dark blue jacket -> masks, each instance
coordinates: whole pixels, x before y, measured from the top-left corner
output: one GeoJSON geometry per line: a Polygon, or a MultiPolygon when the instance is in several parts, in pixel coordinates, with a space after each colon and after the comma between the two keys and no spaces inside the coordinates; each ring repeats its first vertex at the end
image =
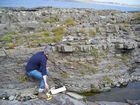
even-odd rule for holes
{"type": "Polygon", "coordinates": [[[42,68],[40,72],[43,74],[41,75],[46,75],[46,69],[47,59],[48,59],[44,53],[45,52],[39,52],[35,54],[29,59],[29,60],[26,66],[26,71],[29,72],[33,70],[39,70],[41,66],[41,68],[42,68]]]}

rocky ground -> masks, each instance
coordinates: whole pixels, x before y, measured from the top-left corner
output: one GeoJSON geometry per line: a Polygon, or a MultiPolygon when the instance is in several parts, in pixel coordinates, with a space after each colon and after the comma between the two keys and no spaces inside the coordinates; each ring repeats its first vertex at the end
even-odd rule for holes
{"type": "Polygon", "coordinates": [[[55,95],[52,95],[52,99],[48,101],[45,99],[39,99],[37,95],[36,96],[35,91],[36,89],[34,88],[27,88],[29,89],[17,90],[13,90],[15,89],[5,91],[0,89],[0,99],[1,97],[0,101],[1,105],[138,105],[140,104],[140,100],[126,100],[126,104],[125,102],[111,102],[103,101],[99,101],[91,102],[87,101],[85,100],[87,99],[82,96],[80,96],[74,93],[72,95],[68,95],[69,92],[63,93],[59,93],[55,95]],[[19,95],[23,98],[17,98],[20,96],[16,94],[21,94],[19,95]],[[84,98],[81,98],[82,97],[84,98]]]}

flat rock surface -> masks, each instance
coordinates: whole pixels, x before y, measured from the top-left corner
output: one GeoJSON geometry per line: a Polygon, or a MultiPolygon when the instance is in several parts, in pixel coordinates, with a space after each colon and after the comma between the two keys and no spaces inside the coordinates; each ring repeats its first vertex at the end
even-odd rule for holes
{"type": "Polygon", "coordinates": [[[70,92],[65,93],[73,98],[78,99],[76,100],[81,100],[85,97],[78,94],[70,92]]]}
{"type": "Polygon", "coordinates": [[[96,105],[129,105],[129,104],[121,102],[113,102],[101,101],[94,101],[98,104],[96,105]]]}
{"type": "Polygon", "coordinates": [[[80,101],[73,99],[68,96],[64,94],[58,94],[60,95],[53,96],[53,98],[49,101],[48,101],[45,99],[38,99],[38,98],[30,100],[30,101],[22,102],[16,101],[18,100],[13,101],[9,101],[3,100],[0,101],[1,105],[87,105],[86,102],[82,101],[80,101]]]}
{"type": "MultiPolygon", "coordinates": [[[[81,100],[83,99],[77,100],[80,98],[76,99],[75,97],[77,97],[77,96],[81,98],[83,97],[81,96],[71,92],[67,92],[66,94],[62,93],[59,93],[55,95],[53,95],[52,99],[48,101],[45,99],[41,99],[37,98],[37,94],[36,96],[35,94],[36,97],[33,99],[26,101],[20,101],[14,100],[12,101],[8,100],[4,100],[0,99],[0,105],[130,105],[124,102],[115,102],[99,101],[92,102],[86,101],[81,100]],[[67,93],[71,93],[69,94],[67,96],[67,93]]],[[[29,89],[17,90],[7,90],[1,89],[1,95],[6,92],[10,97],[10,94],[14,95],[14,93],[20,92],[22,97],[23,96],[33,95],[34,90],[37,90],[34,88],[27,88],[29,89]]],[[[130,99],[129,102],[130,103],[135,103],[132,101],[130,102],[130,99]]],[[[136,101],[135,102],[136,104],[136,101]]]]}

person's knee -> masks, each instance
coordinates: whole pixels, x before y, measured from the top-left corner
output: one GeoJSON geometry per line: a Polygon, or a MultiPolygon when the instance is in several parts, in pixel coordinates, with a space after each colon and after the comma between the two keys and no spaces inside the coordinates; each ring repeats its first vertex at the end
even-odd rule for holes
{"type": "Polygon", "coordinates": [[[41,72],[40,72],[36,70],[33,71],[32,72],[31,70],[30,75],[38,79],[42,80],[43,78],[41,72]]]}

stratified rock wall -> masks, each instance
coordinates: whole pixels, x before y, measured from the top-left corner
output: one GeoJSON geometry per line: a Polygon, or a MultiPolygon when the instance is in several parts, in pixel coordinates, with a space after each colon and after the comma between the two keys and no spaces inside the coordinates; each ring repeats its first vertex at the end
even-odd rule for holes
{"type": "Polygon", "coordinates": [[[114,86],[126,85],[129,81],[140,81],[140,39],[140,12],[124,12],[109,10],[80,9],[66,9],[47,7],[42,7],[38,8],[34,8],[30,9],[24,8],[0,8],[0,34],[1,38],[0,43],[0,84],[0,88],[24,88],[38,86],[39,80],[37,83],[28,81],[24,74],[25,74],[25,67],[28,60],[33,54],[39,51],[43,51],[43,49],[46,44],[50,44],[53,48],[53,52],[50,56],[48,63],[51,69],[51,72],[49,80],[49,85],[52,86],[56,85],[57,86],[65,85],[68,90],[77,91],[102,91],[107,90],[114,86]],[[52,39],[57,35],[61,34],[64,31],[63,35],[60,41],[49,42],[48,38],[52,39]],[[60,27],[64,30],[60,33],[55,33],[54,30],[60,27]],[[10,38],[12,39],[5,39],[2,37],[7,35],[11,35],[10,38]],[[11,41],[7,45],[6,41],[11,41]],[[49,38],[48,37],[49,32],[49,38]]]}

